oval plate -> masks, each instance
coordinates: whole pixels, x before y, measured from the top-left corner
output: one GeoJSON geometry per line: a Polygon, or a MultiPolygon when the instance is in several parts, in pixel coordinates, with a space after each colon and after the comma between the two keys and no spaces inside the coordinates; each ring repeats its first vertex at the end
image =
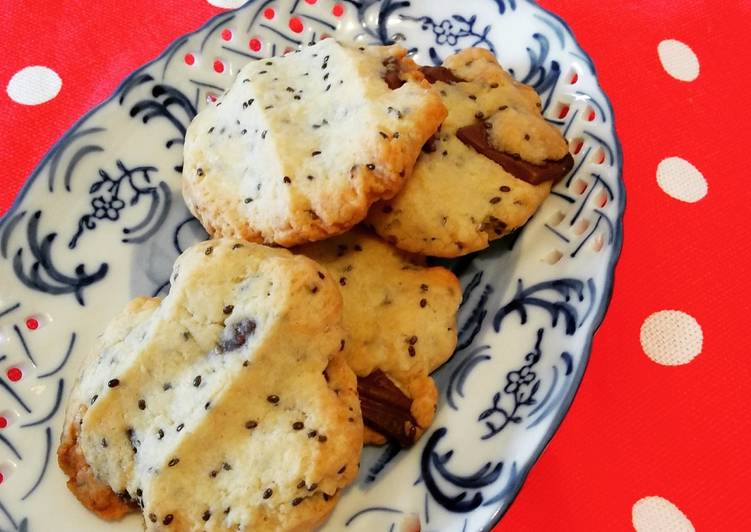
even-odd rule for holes
{"type": "Polygon", "coordinates": [[[624,192],[620,176],[621,154],[609,101],[599,87],[592,64],[562,20],[534,4],[519,0],[465,0],[461,2],[418,0],[343,1],[265,0],[219,15],[196,32],[180,38],[159,58],[127,77],[112,98],[82,118],[46,156],[0,223],[0,384],[6,425],[0,430],[0,527],[4,530],[138,530],[141,526],[135,516],[115,525],[105,524],[83,509],[65,487],[53,455],[61,426],[65,397],[83,356],[107,321],[134,295],[166,293],[172,262],[183,249],[206,235],[184,207],[179,190],[183,135],[194,114],[228,87],[234,75],[248,60],[281,54],[326,36],[369,43],[400,41],[424,64],[438,63],[458,49],[480,45],[493,51],[516,78],[535,87],[541,95],[547,120],[559,126],[572,145],[576,166],[522,231],[498,242],[487,251],[451,264],[463,282],[464,296],[459,318],[459,342],[455,356],[435,374],[441,396],[434,425],[409,452],[392,446],[364,450],[359,479],[349,488],[325,527],[331,530],[393,530],[419,520],[424,530],[489,530],[507,510],[528,472],[564,417],[584,373],[594,332],[602,319],[610,296],[614,266],[620,251],[624,192]]]}

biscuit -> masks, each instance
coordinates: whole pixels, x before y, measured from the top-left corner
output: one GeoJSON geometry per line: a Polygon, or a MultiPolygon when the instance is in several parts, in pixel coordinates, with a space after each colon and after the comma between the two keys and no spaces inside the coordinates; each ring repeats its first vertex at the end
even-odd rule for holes
{"type": "Polygon", "coordinates": [[[430,424],[434,416],[438,390],[429,374],[441,365],[452,355],[457,340],[456,315],[461,298],[461,287],[455,275],[444,267],[426,267],[422,258],[405,254],[370,233],[358,228],[336,238],[303,246],[296,250],[324,265],[339,284],[344,304],[343,323],[348,335],[344,352],[347,362],[358,376],[358,387],[368,443],[383,443],[385,436],[399,440],[404,446],[413,443],[430,424]]]}
{"type": "Polygon", "coordinates": [[[447,112],[442,102],[401,46],[346,47],[329,38],[286,57],[255,61],[244,67],[226,95],[197,115],[188,130],[184,149],[183,194],[187,205],[211,235],[238,238],[285,247],[321,239],[344,232],[364,218],[372,202],[394,196],[408,178],[424,143],[437,129],[447,112]]]}
{"type": "Polygon", "coordinates": [[[356,378],[342,357],[341,296],[335,283],[315,262],[282,249],[226,239],[202,242],[180,255],[173,269],[171,292],[164,300],[139,298],[130,304],[105,330],[72,391],[58,457],[72,490],[83,504],[103,517],[118,518],[135,504],[142,509],[146,530],[307,530],[319,524],[333,508],[340,491],[356,477],[363,433],[356,378]]]}
{"type": "Polygon", "coordinates": [[[515,81],[502,68],[490,52],[483,49],[466,49],[446,59],[443,67],[423,67],[423,71],[443,98],[450,112],[440,130],[425,146],[412,175],[403,188],[394,198],[374,205],[367,220],[381,236],[406,251],[441,257],[456,257],[486,248],[490,242],[507,234],[525,223],[549,194],[553,182],[567,173],[574,164],[566,142],[555,127],[545,121],[540,112],[540,99],[532,88],[515,81]]]}

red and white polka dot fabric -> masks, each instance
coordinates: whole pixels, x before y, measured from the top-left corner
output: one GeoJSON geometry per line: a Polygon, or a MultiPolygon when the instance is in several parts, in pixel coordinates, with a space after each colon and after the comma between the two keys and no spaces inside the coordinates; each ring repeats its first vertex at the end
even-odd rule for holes
{"type": "MultiPolygon", "coordinates": [[[[748,91],[751,75],[747,25],[751,15],[751,3],[685,1],[599,2],[592,0],[546,0],[541,3],[569,22],[583,47],[592,55],[603,87],[612,100],[624,152],[627,199],[625,242],[610,310],[595,340],[590,365],[571,411],[497,530],[634,530],[638,531],[745,530],[751,523],[751,508],[746,499],[751,479],[751,416],[748,412],[751,367],[747,329],[751,313],[751,290],[746,276],[751,262],[751,189],[748,178],[748,91]]],[[[0,190],[0,214],[10,206],[21,185],[49,148],[82,114],[107,97],[127,74],[159,54],[172,40],[225,9],[238,7],[244,0],[102,0],[91,2],[8,1],[0,8],[0,24],[3,28],[0,67],[0,152],[4,162],[0,190]]],[[[5,376],[13,382],[23,378],[23,367],[12,367],[5,376]]],[[[335,5],[332,15],[343,15],[347,2],[335,5]]],[[[302,31],[302,22],[292,18],[290,30],[302,31]]],[[[41,322],[30,316],[25,326],[35,329],[41,322]]],[[[249,41],[250,50],[260,51],[261,40],[249,41]]],[[[0,430],[9,424],[0,407],[0,430]]],[[[269,7],[262,16],[272,19],[277,14],[269,7]]],[[[226,67],[218,61],[213,68],[220,72],[226,67]]],[[[195,60],[189,53],[183,60],[188,64],[195,60]]]]}

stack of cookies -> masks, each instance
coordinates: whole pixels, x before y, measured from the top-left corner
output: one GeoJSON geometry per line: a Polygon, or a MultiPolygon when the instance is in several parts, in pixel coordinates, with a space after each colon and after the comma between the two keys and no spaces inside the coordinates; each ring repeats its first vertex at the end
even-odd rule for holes
{"type": "Polygon", "coordinates": [[[85,364],[70,398],[58,458],[70,488],[83,504],[107,520],[141,509],[147,530],[309,530],[321,524],[356,473],[363,443],[377,444],[392,440],[409,447],[426,431],[435,415],[438,393],[430,374],[450,357],[456,345],[456,313],[462,296],[459,282],[447,268],[427,266],[425,256],[454,257],[477,251],[525,223],[573,164],[565,139],[540,116],[540,100],[533,90],[514,81],[486,50],[468,49],[448,58],[443,67],[418,67],[399,46],[350,47],[329,39],[288,56],[249,63],[224,96],[196,117],[186,136],[183,187],[185,202],[213,238],[187,250],[175,263],[168,297],[135,299],[110,323],[85,364]]]}

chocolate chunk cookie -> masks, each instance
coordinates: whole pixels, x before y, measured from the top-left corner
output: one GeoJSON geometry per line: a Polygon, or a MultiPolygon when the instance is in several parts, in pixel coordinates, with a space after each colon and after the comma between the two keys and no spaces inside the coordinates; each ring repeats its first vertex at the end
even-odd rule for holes
{"type": "Polygon", "coordinates": [[[232,240],[212,240],[190,247],[175,263],[170,294],[163,300],[138,298],[110,323],[84,366],[72,392],[58,455],[60,466],[70,479],[69,486],[85,506],[107,518],[116,518],[140,506],[147,530],[306,530],[317,526],[332,510],[340,491],[356,477],[363,433],[356,378],[342,357],[341,297],[335,281],[314,261],[283,250],[232,240]]]}
{"type": "Polygon", "coordinates": [[[322,263],[338,284],[344,300],[343,324],[348,334],[344,350],[345,359],[358,376],[358,388],[366,430],[366,443],[382,443],[385,437],[397,440],[406,446],[414,442],[431,423],[436,408],[437,392],[430,374],[452,355],[456,342],[456,315],[461,296],[461,288],[455,275],[443,267],[426,267],[422,258],[403,253],[374,235],[359,228],[339,237],[302,247],[296,250],[322,263]]]}
{"type": "Polygon", "coordinates": [[[438,132],[425,146],[412,175],[403,188],[393,199],[380,202],[373,206],[367,221],[380,235],[400,248],[412,252],[444,257],[455,257],[486,248],[490,243],[524,224],[548,195],[554,182],[564,176],[574,166],[566,141],[555,127],[545,121],[540,112],[540,99],[533,89],[515,81],[502,68],[490,52],[483,49],[467,49],[447,58],[443,67],[423,67],[424,74],[434,85],[449,110],[449,114],[438,132]]]}

